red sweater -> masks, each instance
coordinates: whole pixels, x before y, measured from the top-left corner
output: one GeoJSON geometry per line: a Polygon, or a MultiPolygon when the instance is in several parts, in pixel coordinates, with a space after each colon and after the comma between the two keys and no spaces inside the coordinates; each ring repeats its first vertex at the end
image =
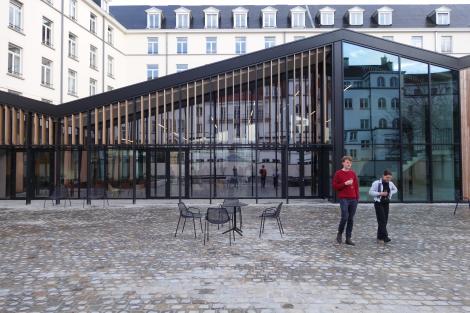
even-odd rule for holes
{"type": "Polygon", "coordinates": [[[335,174],[333,180],[333,188],[338,192],[338,198],[343,199],[355,199],[359,200],[359,187],[358,180],[356,174],[353,170],[346,171],[342,170],[338,170],[335,174]],[[352,185],[345,185],[345,182],[350,179],[354,180],[353,181],[352,185]]]}

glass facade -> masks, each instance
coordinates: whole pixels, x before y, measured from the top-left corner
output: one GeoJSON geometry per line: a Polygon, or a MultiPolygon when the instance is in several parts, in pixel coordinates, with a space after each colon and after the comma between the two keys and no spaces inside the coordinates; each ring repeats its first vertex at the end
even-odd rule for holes
{"type": "Polygon", "coordinates": [[[399,191],[399,197],[394,200],[411,201],[454,201],[455,191],[459,189],[459,161],[460,141],[458,72],[390,54],[350,44],[343,43],[344,90],[344,151],[355,158],[354,167],[359,175],[361,196],[367,199],[367,193],[372,181],[380,177],[383,170],[390,169],[394,175],[399,191]]]}
{"type": "MultiPolygon", "coordinates": [[[[78,106],[64,115],[36,112],[0,103],[0,199],[44,199],[60,189],[75,199],[117,198],[128,199],[161,198],[195,198],[212,199],[232,197],[245,198],[332,198],[331,177],[342,155],[347,154],[354,158],[354,168],[359,176],[362,201],[370,199],[367,194],[372,181],[380,177],[384,169],[392,170],[399,194],[395,201],[452,201],[461,184],[460,146],[459,73],[454,70],[344,42],[338,42],[300,50],[290,54],[282,45],[265,51],[282,51],[270,54],[257,62],[240,63],[231,61],[231,66],[202,75],[194,76],[195,69],[187,70],[178,84],[163,84],[165,77],[146,83],[151,87],[146,94],[117,91],[115,99],[96,105],[88,98],[84,110],[78,106]]],[[[306,47],[307,41],[296,41],[295,45],[306,47]]],[[[249,54],[238,59],[253,58],[249,54]]]]}

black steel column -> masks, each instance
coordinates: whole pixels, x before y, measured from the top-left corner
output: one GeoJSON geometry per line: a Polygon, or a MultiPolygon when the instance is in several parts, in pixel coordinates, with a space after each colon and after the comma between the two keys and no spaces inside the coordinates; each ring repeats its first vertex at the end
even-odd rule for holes
{"type": "Polygon", "coordinates": [[[289,202],[289,192],[288,187],[289,181],[288,177],[289,173],[288,174],[289,154],[290,133],[289,124],[289,77],[288,56],[285,59],[285,95],[286,99],[284,108],[285,114],[285,132],[286,136],[285,149],[285,163],[284,170],[285,174],[284,177],[285,185],[284,185],[286,201],[287,205],[289,202]]]}
{"type": "MultiPolygon", "coordinates": [[[[86,142],[87,146],[87,184],[86,201],[88,205],[91,205],[91,200],[90,196],[91,190],[91,186],[92,180],[91,176],[92,168],[92,160],[91,162],[92,154],[92,148],[91,127],[91,111],[90,109],[87,113],[87,138],[86,142]]],[[[95,136],[97,135],[96,133],[95,136]]]]}
{"type": "MultiPolygon", "coordinates": [[[[216,179],[213,178],[212,170],[214,166],[214,175],[216,175],[215,172],[216,163],[215,160],[215,150],[212,139],[212,129],[214,126],[214,117],[212,101],[212,95],[213,91],[212,84],[212,77],[209,77],[209,122],[209,150],[210,154],[209,155],[209,159],[212,160],[209,165],[210,173],[209,183],[210,195],[210,203],[212,204],[213,195],[216,195],[216,193],[212,191],[215,190],[215,185],[216,179]]],[[[203,92],[202,94],[203,112],[206,112],[205,103],[205,96],[203,92]]],[[[204,91],[204,80],[202,83],[202,88],[204,91]]],[[[207,118],[204,115],[203,118],[207,118]]],[[[205,132],[205,129],[202,131],[205,132]]]]}
{"type": "Polygon", "coordinates": [[[425,110],[425,118],[426,124],[425,122],[426,141],[425,139],[426,145],[425,150],[428,157],[427,167],[428,175],[428,179],[426,179],[428,192],[429,192],[429,196],[427,200],[433,202],[433,178],[432,155],[432,140],[431,117],[431,106],[432,102],[431,93],[431,79],[430,66],[428,63],[428,103],[425,110]]]}
{"type": "Polygon", "coordinates": [[[181,131],[182,124],[181,123],[182,119],[181,118],[181,104],[182,106],[181,98],[182,94],[181,90],[181,86],[182,85],[178,86],[178,98],[179,96],[178,105],[178,126],[179,124],[178,131],[178,183],[178,192],[179,202],[181,202],[182,196],[182,166],[181,162],[185,162],[185,158],[182,158],[181,141],[182,132],[181,131]]]}
{"type": "MultiPolygon", "coordinates": [[[[255,115],[254,113],[255,121],[255,125],[254,123],[255,129],[255,174],[254,172],[255,178],[255,195],[256,203],[258,203],[258,122],[259,124],[258,105],[258,65],[256,65],[255,68],[255,115]]],[[[261,69],[263,69],[263,65],[262,64],[261,69]]],[[[264,106],[263,107],[263,112],[264,110],[264,106]]],[[[264,98],[264,94],[263,92],[263,96],[264,98]]],[[[263,103],[264,104],[264,100],[263,103]]]]}
{"type": "MultiPolygon", "coordinates": [[[[338,41],[333,44],[332,51],[332,80],[333,84],[332,93],[332,106],[334,131],[333,140],[333,171],[341,167],[341,162],[340,160],[344,152],[344,143],[343,138],[344,130],[344,126],[343,98],[343,66],[342,45],[342,41],[338,41]]],[[[322,82],[326,85],[326,77],[323,77],[322,82]]],[[[326,64],[322,65],[326,67],[326,64]]],[[[336,201],[336,196],[334,198],[336,201]]]]}
{"type": "Polygon", "coordinates": [[[136,175],[137,177],[136,168],[137,159],[136,156],[136,148],[137,134],[136,111],[136,98],[133,98],[133,117],[131,122],[132,124],[132,128],[133,132],[131,140],[132,144],[133,160],[132,168],[133,166],[133,177],[132,190],[133,188],[132,197],[132,203],[136,205],[136,175]]]}
{"type": "MultiPolygon", "coordinates": [[[[54,128],[55,132],[55,141],[54,145],[55,149],[54,153],[55,165],[55,191],[58,196],[56,198],[56,204],[60,204],[60,199],[62,194],[61,189],[62,188],[60,176],[61,177],[60,169],[61,171],[61,153],[60,149],[61,139],[61,123],[60,118],[56,118],[56,127],[54,128]]],[[[64,129],[64,135],[66,136],[68,135],[68,131],[64,129]]],[[[49,130],[51,127],[51,125],[49,125],[49,130]]]]}
{"type": "MultiPolygon", "coordinates": [[[[31,144],[32,142],[32,113],[27,111],[26,130],[27,130],[26,135],[26,178],[27,182],[26,191],[26,205],[30,204],[33,197],[33,175],[34,177],[33,168],[33,153],[31,144]]],[[[13,153],[16,154],[16,151],[13,150],[13,153]]],[[[15,160],[17,155],[14,155],[15,160]]]]}

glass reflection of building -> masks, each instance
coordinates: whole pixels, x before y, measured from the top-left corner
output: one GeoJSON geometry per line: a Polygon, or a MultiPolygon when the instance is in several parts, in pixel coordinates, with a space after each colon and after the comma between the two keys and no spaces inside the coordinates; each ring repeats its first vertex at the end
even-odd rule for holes
{"type": "Polygon", "coordinates": [[[459,109],[458,72],[351,44],[343,44],[344,88],[344,142],[345,152],[353,156],[357,161],[355,165],[360,178],[361,194],[365,197],[371,182],[379,177],[385,168],[392,170],[401,192],[401,199],[405,201],[431,201],[431,196],[434,201],[453,200],[460,181],[459,150],[459,109]]]}
{"type": "MultiPolygon", "coordinates": [[[[210,199],[231,197],[250,198],[332,198],[331,177],[343,153],[354,156],[354,168],[358,173],[363,201],[371,183],[387,168],[393,171],[399,190],[398,201],[450,201],[461,185],[458,71],[401,56],[339,41],[337,35],[324,34],[262,51],[198,68],[54,107],[40,102],[0,92],[0,199],[44,199],[56,189],[68,190],[72,198],[95,198],[105,194],[109,198],[137,199],[148,198],[199,198],[210,199]],[[261,179],[263,165],[267,179],[261,179]]],[[[338,31],[334,33],[349,36],[351,32],[338,31]]]]}

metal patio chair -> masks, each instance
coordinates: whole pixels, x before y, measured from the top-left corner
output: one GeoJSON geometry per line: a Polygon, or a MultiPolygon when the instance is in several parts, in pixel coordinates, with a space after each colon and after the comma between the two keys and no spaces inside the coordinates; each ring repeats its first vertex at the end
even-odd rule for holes
{"type": "MultiPolygon", "coordinates": [[[[219,226],[231,221],[230,215],[229,214],[226,208],[222,207],[211,207],[207,209],[207,211],[205,219],[204,236],[204,246],[206,242],[206,238],[207,236],[207,241],[209,241],[209,224],[215,224],[219,226]]],[[[232,231],[228,231],[229,237],[229,243],[231,246],[231,241],[232,231]]]]}
{"type": "Polygon", "coordinates": [[[455,215],[458,207],[459,203],[468,203],[469,208],[470,210],[470,198],[463,197],[461,191],[457,190],[455,193],[455,199],[456,203],[453,215],[455,215]]]}
{"type": "Polygon", "coordinates": [[[176,230],[175,229],[175,234],[174,236],[176,237],[180,222],[183,217],[185,219],[184,220],[182,231],[183,234],[184,230],[187,217],[193,220],[194,234],[195,238],[197,238],[195,223],[195,219],[199,219],[200,222],[201,232],[203,232],[202,225],[202,219],[203,215],[201,214],[199,209],[194,207],[187,207],[183,202],[179,202],[178,204],[179,214],[179,218],[176,230]]]}
{"type": "Polygon", "coordinates": [[[264,233],[265,220],[268,218],[274,219],[278,222],[277,223],[281,236],[281,238],[284,233],[285,234],[282,223],[280,217],[281,210],[282,208],[283,202],[280,202],[277,207],[273,207],[265,209],[260,216],[261,220],[260,224],[260,228],[259,237],[261,238],[262,233],[264,233]]]}
{"type": "MultiPolygon", "coordinates": [[[[106,202],[109,207],[109,203],[107,189],[104,187],[92,187],[90,190],[90,192],[89,197],[90,201],[95,200],[103,200],[103,209],[106,205],[106,202]]],[[[83,209],[85,206],[85,204],[87,200],[87,197],[86,197],[84,198],[83,199],[83,209]]]]}
{"type": "Polygon", "coordinates": [[[51,202],[54,207],[56,199],[57,200],[65,200],[64,203],[64,208],[66,205],[68,200],[70,207],[71,205],[71,199],[70,195],[69,188],[64,185],[60,185],[55,187],[50,191],[49,198],[45,199],[44,201],[43,208],[45,208],[46,202],[49,200],[53,201],[51,202]]]}

